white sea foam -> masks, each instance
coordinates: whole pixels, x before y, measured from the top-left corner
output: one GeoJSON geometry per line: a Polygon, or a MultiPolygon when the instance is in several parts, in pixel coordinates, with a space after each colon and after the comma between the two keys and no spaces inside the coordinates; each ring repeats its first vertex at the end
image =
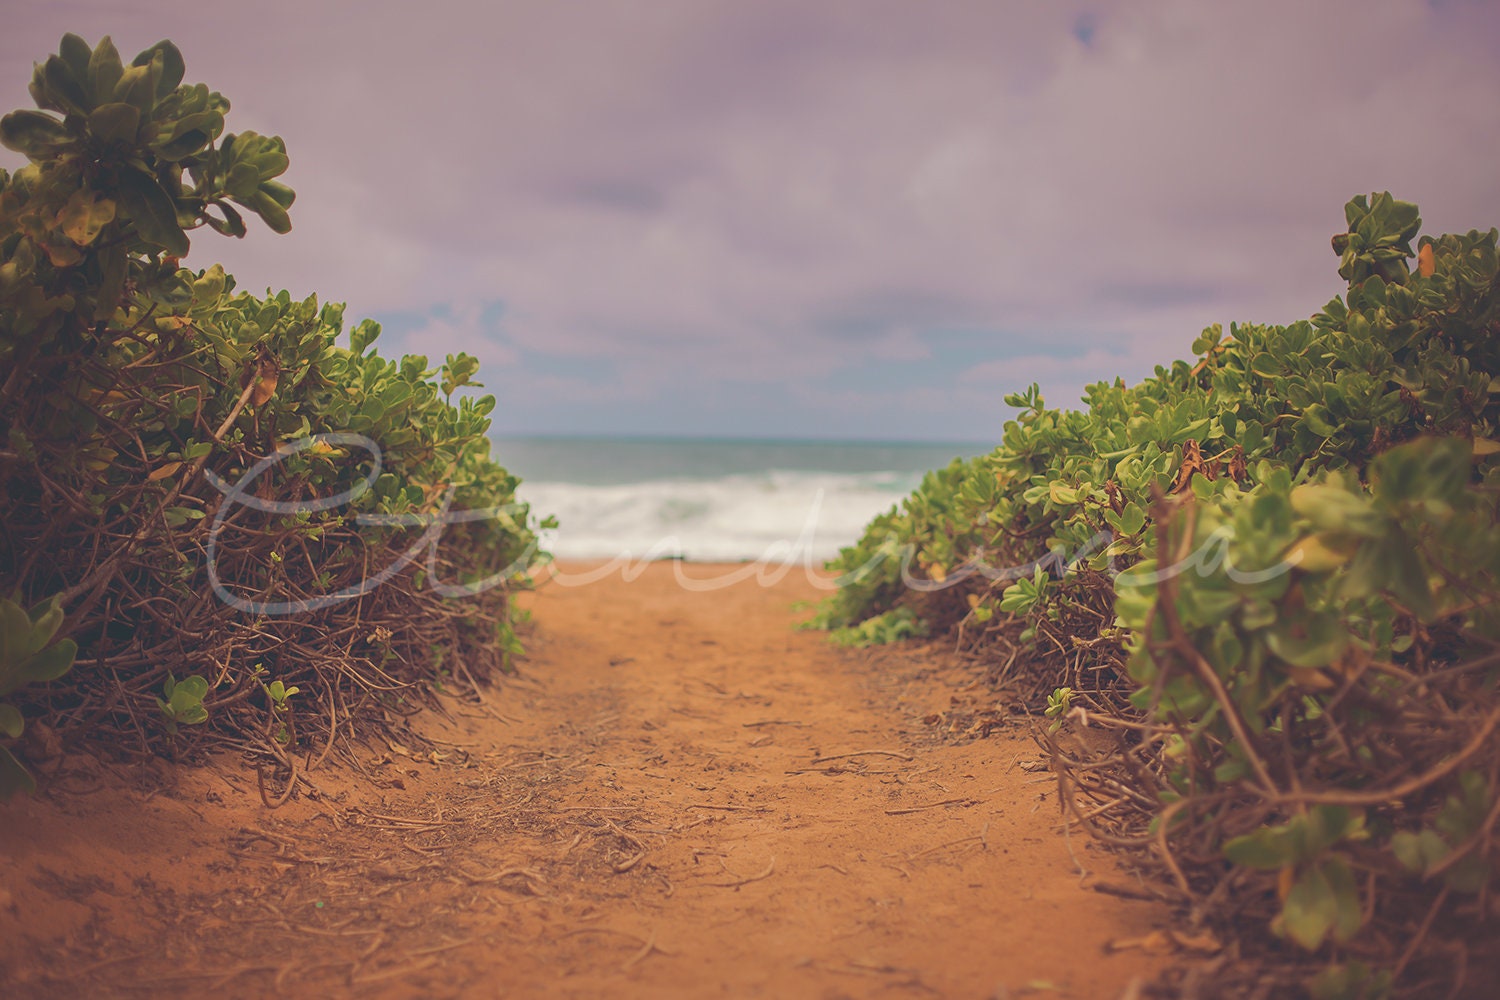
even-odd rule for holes
{"type": "Polygon", "coordinates": [[[517,492],[538,516],[556,515],[561,527],[543,533],[543,547],[561,559],[663,558],[678,557],[696,561],[762,560],[773,563],[821,563],[857,540],[870,520],[901,500],[916,486],[919,476],[893,472],[842,474],[795,471],[775,471],[707,479],[680,478],[607,485],[525,481],[517,492]]]}

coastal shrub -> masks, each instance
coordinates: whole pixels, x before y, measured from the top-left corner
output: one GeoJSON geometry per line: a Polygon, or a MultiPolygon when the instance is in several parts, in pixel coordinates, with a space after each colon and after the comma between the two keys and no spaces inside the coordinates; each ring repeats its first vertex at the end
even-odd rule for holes
{"type": "Polygon", "coordinates": [[[898,607],[867,619],[859,624],[832,629],[831,639],[837,644],[852,648],[862,648],[874,645],[885,644],[916,636],[925,636],[929,631],[909,607],[898,607]]]}
{"type": "Polygon", "coordinates": [[[825,622],[847,626],[898,607],[931,607],[938,593],[963,610],[953,629],[1033,709],[1056,720],[1039,729],[1072,817],[1107,842],[1147,852],[1193,919],[1228,935],[1253,925],[1267,929],[1281,982],[1327,997],[1430,995],[1436,981],[1473,982],[1500,875],[1500,275],[1496,230],[1420,238],[1418,208],[1381,193],[1346,205],[1347,229],[1332,240],[1348,290],[1305,322],[1207,328],[1193,345],[1194,359],[1165,366],[1134,387],[1117,380],[1088,386],[1082,411],[1049,409],[1035,387],[1008,400],[1020,409],[995,452],[935,475],[833,562],[848,584],[822,609],[825,622]]]}
{"type": "MultiPolygon", "coordinates": [[[[70,638],[52,642],[62,622],[62,614],[55,600],[44,602],[28,611],[11,601],[0,598],[0,698],[10,695],[25,685],[55,680],[71,669],[77,646],[70,638]]],[[[0,794],[7,795],[18,789],[35,790],[35,781],[7,747],[0,746],[0,794]]],[[[13,705],[0,701],[0,735],[13,740],[22,736],[25,726],[24,715],[13,705]]]]}
{"type": "MultiPolygon", "coordinates": [[[[191,724],[226,735],[279,769],[289,796],[308,746],[290,746],[267,735],[295,713],[294,733],[326,757],[337,736],[369,735],[425,702],[427,681],[470,683],[503,668],[518,650],[506,594],[523,583],[536,545],[529,511],[513,501],[517,480],[490,458],[487,434],[494,397],[468,395],[478,363],[469,356],[382,358],[372,348],[380,326],[366,319],[341,343],[344,307],[280,293],[249,294],[220,266],[184,268],[191,240],[207,232],[243,238],[250,215],[285,233],[295,194],[280,180],[289,162],[281,138],[224,131],[229,101],[201,84],[185,84],[181,53],[165,40],[124,64],[108,37],[93,47],[69,34],[56,54],[37,65],[30,89],[38,107],[0,119],[0,141],[30,162],[14,173],[0,172],[0,593],[42,614],[72,656],[69,674],[45,671],[24,688],[6,683],[5,736],[15,737],[24,712],[64,739],[99,737],[149,752],[191,724]]],[[[8,652],[17,641],[7,603],[1,637],[8,652]]]]}

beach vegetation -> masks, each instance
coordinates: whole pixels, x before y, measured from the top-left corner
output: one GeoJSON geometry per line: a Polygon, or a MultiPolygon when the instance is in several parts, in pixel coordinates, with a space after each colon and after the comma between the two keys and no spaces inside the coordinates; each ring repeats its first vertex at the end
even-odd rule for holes
{"type": "Polygon", "coordinates": [[[110,743],[148,753],[190,725],[198,742],[217,734],[282,772],[290,795],[298,780],[288,749],[270,740],[271,724],[331,746],[335,736],[380,733],[429,700],[440,648],[461,676],[446,683],[466,689],[503,670],[520,650],[508,604],[536,555],[533,518],[513,497],[517,480],[492,458],[487,434],[496,399],[473,391],[478,362],[461,353],[435,365],[422,355],[383,358],[374,347],[381,327],[368,319],[345,328],[343,305],[274,291],[252,294],[218,264],[184,266],[194,240],[245,237],[257,219],[276,234],[289,231],[295,194],[284,181],[290,162],[281,138],[226,130],[230,101],[202,84],[186,83],[183,55],[167,40],[124,62],[108,37],[92,45],[71,34],[36,67],[29,90],[37,106],[0,118],[0,141],[29,162],[0,176],[0,553],[5,683],[0,771],[16,776],[21,718],[44,715],[63,741],[110,743]]]}
{"type": "Polygon", "coordinates": [[[873,616],[858,624],[832,629],[831,641],[849,648],[860,648],[891,643],[908,638],[926,635],[928,630],[911,608],[900,606],[873,616]]]}
{"type": "Polygon", "coordinates": [[[1079,410],[1048,407],[1035,385],[1006,399],[1017,411],[994,452],[933,474],[832,563],[844,585],[820,610],[820,620],[848,628],[903,607],[941,625],[1025,707],[1054,721],[1035,730],[1059,777],[1060,795],[1072,819],[1111,845],[1128,845],[1186,914],[1270,965],[1245,975],[1323,996],[1423,995],[1436,982],[1474,982],[1500,874],[1500,295],[1496,229],[1421,237],[1418,207],[1383,193],[1351,199],[1332,245],[1347,290],[1307,319],[1286,325],[1234,324],[1203,329],[1190,352],[1134,386],[1117,379],[1088,386],[1079,410]]]}
{"type": "MultiPolygon", "coordinates": [[[[76,642],[67,638],[54,640],[64,618],[56,598],[40,602],[28,610],[11,600],[0,598],[0,698],[6,698],[29,684],[41,684],[58,679],[71,669],[77,650],[76,642]]],[[[34,779],[6,746],[0,746],[0,798],[6,798],[18,791],[32,791],[35,787],[34,779]]],[[[20,709],[7,701],[0,701],[0,736],[13,741],[24,734],[25,719],[20,709]]]]}

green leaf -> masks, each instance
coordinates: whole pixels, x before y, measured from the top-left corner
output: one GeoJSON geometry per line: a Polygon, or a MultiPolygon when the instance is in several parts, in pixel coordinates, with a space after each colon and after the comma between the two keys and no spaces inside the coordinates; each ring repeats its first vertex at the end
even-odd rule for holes
{"type": "Polygon", "coordinates": [[[1369,497],[1339,485],[1325,484],[1304,484],[1291,492],[1291,507],[1320,530],[1333,533],[1356,534],[1373,538],[1382,537],[1387,531],[1388,519],[1378,511],[1369,497]]]}
{"type": "Polygon", "coordinates": [[[58,215],[58,223],[64,234],[78,246],[82,247],[93,243],[102,231],[115,217],[116,206],[112,200],[98,197],[87,190],[80,188],[74,192],[58,215]]]}
{"type": "Polygon", "coordinates": [[[207,721],[209,712],[200,704],[177,710],[176,715],[176,721],[183,724],[196,725],[207,721]]]}
{"type": "Polygon", "coordinates": [[[1049,484],[1049,494],[1052,501],[1061,506],[1077,505],[1081,499],[1079,491],[1060,481],[1054,480],[1049,484]]]}
{"type": "Polygon", "coordinates": [[[1222,849],[1224,856],[1233,863],[1248,868],[1266,870],[1276,870],[1287,866],[1295,861],[1293,847],[1282,828],[1261,827],[1249,834],[1234,838],[1226,842],[1222,849]]]}
{"type": "Polygon", "coordinates": [[[0,734],[10,738],[19,738],[24,730],[24,718],[19,710],[8,703],[0,703],[0,734]]]}
{"type": "Polygon", "coordinates": [[[86,115],[92,103],[83,86],[83,75],[75,72],[70,62],[56,56],[49,56],[40,69],[40,88],[35,77],[30,91],[40,107],[61,112],[65,114],[86,115]]]}
{"type": "Polygon", "coordinates": [[[1272,354],[1265,352],[1260,352],[1253,357],[1250,364],[1251,371],[1263,378],[1270,378],[1283,373],[1283,364],[1272,354]]]}
{"type": "MultiPolygon", "coordinates": [[[[266,179],[261,181],[260,188],[284,209],[289,209],[295,200],[295,192],[290,187],[275,180],[266,179]]],[[[260,176],[265,177],[264,172],[260,176]]]]}
{"type": "MultiPolygon", "coordinates": [[[[84,39],[76,34],[69,32],[63,36],[59,49],[59,55],[74,75],[81,80],[87,78],[93,53],[84,39]]],[[[108,42],[108,35],[101,43],[108,42]]]]}
{"type": "Polygon", "coordinates": [[[132,145],[136,142],[140,121],[140,110],[130,103],[103,103],[89,115],[89,129],[96,139],[102,142],[132,145]]]}
{"type": "Polygon", "coordinates": [[[33,606],[28,613],[31,634],[29,643],[26,648],[27,653],[35,653],[49,643],[65,619],[58,596],[54,596],[33,606]]]}
{"type": "Polygon", "coordinates": [[[242,217],[236,209],[226,201],[220,200],[213,203],[213,207],[217,208],[223,215],[223,219],[216,218],[212,214],[205,212],[205,217],[208,223],[216,232],[236,238],[243,237],[247,231],[242,217]]]}
{"type": "Polygon", "coordinates": [[[1245,420],[1240,423],[1238,435],[1239,442],[1247,455],[1254,455],[1265,441],[1264,426],[1256,420],[1245,420]]]}
{"type": "Polygon", "coordinates": [[[1335,914],[1332,930],[1333,938],[1339,942],[1347,942],[1357,934],[1363,922],[1363,915],[1358,888],[1352,868],[1343,857],[1333,856],[1324,860],[1320,865],[1335,899],[1335,914]]]}
{"type": "Polygon", "coordinates": [[[1341,904],[1337,893],[1322,865],[1315,865],[1310,867],[1297,878],[1284,903],[1281,916],[1285,930],[1295,941],[1307,950],[1316,950],[1341,918],[1341,904]]]}
{"type": "Polygon", "coordinates": [[[270,229],[279,234],[284,234],[290,231],[292,225],[288,214],[275,198],[261,188],[256,190],[249,200],[242,203],[260,216],[270,229]]]}
{"type": "Polygon", "coordinates": [[[284,150],[281,139],[277,137],[266,138],[261,136],[261,142],[252,159],[258,171],[263,178],[269,179],[280,175],[285,172],[289,165],[289,159],[284,150]]]}
{"type": "Polygon", "coordinates": [[[61,121],[44,112],[31,110],[17,110],[0,118],[0,144],[35,161],[42,161],[50,158],[74,140],[61,121]]]}
{"type": "Polygon", "coordinates": [[[371,320],[364,320],[350,330],[349,334],[351,351],[357,355],[362,355],[369,346],[380,336],[381,330],[380,324],[371,320]]]}
{"type": "Polygon", "coordinates": [[[124,70],[114,90],[113,100],[133,105],[144,116],[149,116],[154,109],[156,101],[155,88],[160,71],[159,67],[135,64],[124,70]]]}
{"type": "Polygon", "coordinates": [[[1373,464],[1371,475],[1376,496],[1398,502],[1410,502],[1422,500],[1456,500],[1468,485],[1472,459],[1472,444],[1467,438],[1466,437],[1421,438],[1389,450],[1378,457],[1373,464]]]}
{"type": "Polygon", "coordinates": [[[57,679],[68,672],[72,667],[77,651],[76,641],[70,639],[64,639],[31,657],[21,666],[21,673],[25,683],[41,683],[57,679]]]}
{"type": "Polygon", "coordinates": [[[199,520],[205,516],[203,511],[194,508],[182,507],[169,507],[163,513],[166,523],[171,527],[178,527],[192,520],[199,520]]]}
{"type": "Polygon", "coordinates": [[[180,85],[185,73],[185,63],[179,49],[169,40],[164,39],[136,56],[132,64],[136,66],[150,65],[154,61],[159,61],[159,69],[156,82],[155,97],[159,100],[167,96],[180,85]]]}
{"type": "Polygon", "coordinates": [[[164,249],[173,256],[182,257],[188,253],[189,239],[177,223],[175,206],[171,198],[152,177],[133,167],[121,171],[119,177],[121,201],[142,240],[164,249]]]}
{"type": "Polygon", "coordinates": [[[1386,576],[1388,589],[1403,605],[1425,621],[1431,621],[1436,611],[1434,596],[1428,580],[1428,571],[1416,549],[1408,544],[1402,544],[1405,540],[1399,533],[1385,538],[1380,546],[1383,558],[1388,567],[1386,576]]]}
{"type": "MultiPolygon", "coordinates": [[[[110,102],[124,70],[123,63],[110,37],[105,35],[89,55],[82,74],[88,80],[94,103],[99,106],[110,102]]],[[[73,65],[75,74],[80,72],[77,66],[73,65]]],[[[80,44],[85,44],[78,38],[80,44]]]]}
{"type": "Polygon", "coordinates": [[[1215,767],[1213,772],[1215,780],[1222,785],[1228,785],[1250,775],[1250,768],[1247,762],[1239,759],[1229,759],[1215,767]]]}
{"type": "Polygon", "coordinates": [[[1307,535],[1296,542],[1288,549],[1283,559],[1303,572],[1315,574],[1329,573],[1348,564],[1351,558],[1342,548],[1334,543],[1337,537],[1325,532],[1307,535]]]}
{"type": "Polygon", "coordinates": [[[1244,646],[1232,624],[1227,621],[1220,621],[1215,629],[1212,642],[1213,664],[1218,672],[1226,676],[1241,663],[1244,655],[1244,646]]]}
{"type": "Polygon", "coordinates": [[[260,174],[250,163],[238,162],[232,166],[225,177],[224,183],[225,189],[231,196],[243,202],[248,202],[253,198],[260,185],[260,174]]]}
{"type": "Polygon", "coordinates": [[[167,162],[177,162],[202,150],[223,130],[223,116],[217,112],[205,112],[198,114],[190,115],[178,120],[169,131],[158,134],[151,144],[158,157],[167,162]]]}
{"type": "Polygon", "coordinates": [[[1338,433],[1339,428],[1331,413],[1327,407],[1320,404],[1315,404],[1306,408],[1303,415],[1303,419],[1307,426],[1315,433],[1324,438],[1331,438],[1338,433]]]}
{"type": "MultiPolygon", "coordinates": [[[[5,670],[32,654],[31,642],[32,620],[25,610],[15,603],[0,597],[0,672],[5,670]]],[[[9,692],[3,685],[4,674],[0,673],[0,696],[9,692]]]]}
{"type": "Polygon", "coordinates": [[[210,689],[206,679],[199,675],[192,675],[175,683],[171,696],[175,700],[180,696],[200,702],[210,689]]]}
{"type": "Polygon", "coordinates": [[[1323,667],[1336,662],[1348,647],[1350,639],[1348,630],[1336,615],[1309,613],[1300,617],[1285,621],[1265,634],[1267,645],[1274,654],[1296,667],[1309,668],[1323,667]]]}
{"type": "Polygon", "coordinates": [[[169,721],[169,729],[175,732],[175,725],[179,723],[192,725],[207,721],[208,713],[201,703],[210,688],[206,679],[198,675],[193,675],[178,681],[169,673],[162,689],[167,699],[156,698],[160,710],[169,721]]]}
{"type": "Polygon", "coordinates": [[[1318,804],[1311,809],[1306,818],[1308,828],[1306,852],[1309,857],[1319,854],[1348,835],[1356,839],[1364,835],[1364,815],[1345,806],[1329,804],[1318,804]]]}

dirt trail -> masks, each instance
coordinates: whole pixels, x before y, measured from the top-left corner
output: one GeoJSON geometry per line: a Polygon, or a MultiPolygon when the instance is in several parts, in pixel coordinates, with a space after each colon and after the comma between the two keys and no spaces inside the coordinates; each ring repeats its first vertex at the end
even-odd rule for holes
{"type": "Polygon", "coordinates": [[[143,995],[213,988],[225,996],[594,997],[1115,997],[1162,960],[1135,950],[1107,954],[1105,943],[1144,935],[1166,915],[1154,904],[1093,892],[1077,867],[1124,882],[1082,837],[1061,838],[1053,785],[1029,739],[1019,735],[945,744],[919,718],[946,705],[943,683],[915,661],[906,672],[872,672],[816,634],[793,632],[791,603],[821,595],[798,571],[771,588],[754,581],[699,590],[738,568],[657,563],[628,583],[618,573],[582,586],[579,568],[525,598],[538,622],[522,678],[488,694],[486,706],[449,703],[450,719],[428,714],[416,724],[423,740],[355,753],[373,781],[325,767],[310,775],[320,792],[267,812],[242,764],[123,772],[74,754],[58,765],[50,796],[0,807],[0,957],[6,996],[143,995]]]}

